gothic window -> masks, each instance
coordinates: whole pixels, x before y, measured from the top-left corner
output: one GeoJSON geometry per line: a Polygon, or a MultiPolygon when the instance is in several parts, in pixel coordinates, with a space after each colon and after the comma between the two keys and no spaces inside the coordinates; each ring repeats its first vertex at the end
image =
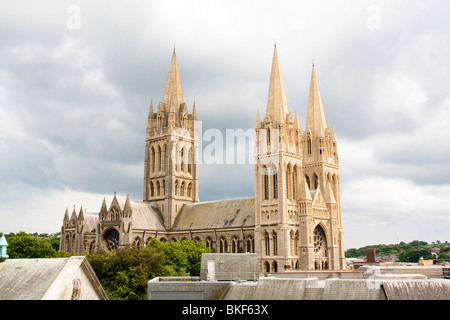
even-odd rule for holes
{"type": "Polygon", "coordinates": [[[269,200],[269,182],[268,171],[266,167],[264,167],[262,168],[262,172],[264,179],[264,200],[269,200]]]}
{"type": "Polygon", "coordinates": [[[277,249],[278,249],[277,246],[277,234],[274,230],[272,234],[273,246],[273,255],[277,255],[278,254],[277,249]]]}
{"type": "Polygon", "coordinates": [[[155,172],[156,170],[156,159],[155,150],[152,146],[152,153],[151,157],[152,161],[151,159],[152,163],[152,172],[155,172]]]}
{"type": "Polygon", "coordinates": [[[163,163],[162,152],[161,147],[158,147],[158,151],[159,161],[158,159],[159,167],[159,171],[162,171],[163,169],[163,163]]]}
{"type": "Polygon", "coordinates": [[[119,244],[119,232],[115,229],[111,229],[106,233],[104,238],[106,246],[107,249],[111,251],[117,249],[119,244]]]}
{"type": "Polygon", "coordinates": [[[246,240],[246,252],[249,253],[254,253],[254,241],[253,237],[249,236],[246,240]]]}
{"type": "Polygon", "coordinates": [[[238,253],[238,241],[237,237],[234,237],[232,240],[232,253],[238,253]]]}
{"type": "Polygon", "coordinates": [[[273,175],[273,199],[278,199],[278,176],[276,172],[273,175]]]}
{"type": "Polygon", "coordinates": [[[176,180],[175,183],[175,190],[174,193],[175,191],[175,196],[179,195],[178,194],[178,180],[176,180]]]}
{"type": "Polygon", "coordinates": [[[192,171],[192,159],[191,148],[189,148],[188,153],[188,173],[190,173],[191,175],[192,171]]]}
{"type": "Polygon", "coordinates": [[[205,246],[211,250],[212,252],[212,242],[211,238],[208,237],[206,240],[205,246]]]}
{"type": "Polygon", "coordinates": [[[314,253],[317,255],[323,255],[323,253],[326,253],[326,238],[323,229],[319,226],[317,226],[314,231],[313,236],[314,234],[314,253]]]}
{"type": "Polygon", "coordinates": [[[317,175],[314,175],[314,189],[317,189],[318,187],[319,182],[318,179],[317,175]]]}
{"type": "Polygon", "coordinates": [[[161,193],[163,197],[165,194],[165,180],[162,180],[161,185],[161,193]]]}
{"type": "Polygon", "coordinates": [[[273,271],[275,272],[279,271],[277,269],[277,262],[275,261],[273,261],[273,271]]]}
{"type": "Polygon", "coordinates": [[[156,196],[160,196],[160,184],[158,180],[156,183],[156,196]]]}
{"type": "Polygon", "coordinates": [[[226,239],[222,237],[221,239],[220,237],[219,244],[219,252],[222,253],[226,253],[227,251],[227,243],[226,239]]]}
{"type": "Polygon", "coordinates": [[[270,255],[270,240],[269,235],[266,230],[264,235],[265,243],[265,255],[268,256],[270,255]]]}
{"type": "Polygon", "coordinates": [[[308,175],[305,175],[305,178],[308,188],[311,189],[310,180],[308,175]]]}
{"type": "Polygon", "coordinates": [[[136,237],[133,241],[133,246],[137,248],[138,249],[140,249],[142,245],[141,240],[139,237],[136,237]]]}
{"type": "Polygon", "coordinates": [[[266,272],[270,272],[270,263],[266,261],[265,264],[265,266],[266,272]]]}
{"type": "Polygon", "coordinates": [[[295,193],[296,187],[296,180],[297,172],[296,168],[294,168],[292,176],[292,201],[295,201],[296,199],[296,191],[295,193]]]}
{"type": "Polygon", "coordinates": [[[185,189],[184,184],[185,186],[184,182],[181,183],[180,192],[180,196],[184,197],[185,196],[184,193],[184,187],[185,189]]]}
{"type": "Polygon", "coordinates": [[[191,196],[191,183],[189,183],[187,189],[187,195],[186,195],[189,199],[191,196]]]}
{"type": "Polygon", "coordinates": [[[290,182],[291,170],[289,166],[288,165],[286,172],[286,198],[292,200],[291,196],[290,196],[291,194],[289,186],[290,182]]]}
{"type": "Polygon", "coordinates": [[[307,139],[307,145],[308,155],[309,157],[312,153],[312,150],[311,139],[309,135],[309,133],[307,139]]]}
{"type": "Polygon", "coordinates": [[[184,151],[185,150],[181,149],[180,156],[180,171],[182,171],[183,173],[184,169],[184,151]]]}
{"type": "Polygon", "coordinates": [[[150,182],[150,189],[151,195],[149,196],[154,197],[154,187],[153,182],[150,182]]]}

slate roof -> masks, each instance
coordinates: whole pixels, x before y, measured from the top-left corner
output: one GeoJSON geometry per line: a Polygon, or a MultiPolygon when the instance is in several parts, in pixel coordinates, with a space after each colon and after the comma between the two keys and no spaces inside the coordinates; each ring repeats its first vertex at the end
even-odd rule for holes
{"type": "Polygon", "coordinates": [[[10,259],[0,264],[0,300],[40,300],[66,264],[70,258],[50,258],[48,259],[10,259]]]}
{"type": "Polygon", "coordinates": [[[246,198],[242,198],[221,200],[206,202],[187,204],[184,205],[180,211],[173,225],[171,230],[176,231],[185,230],[208,229],[220,228],[247,227],[255,226],[255,221],[254,217],[255,213],[255,202],[254,197],[250,197],[246,198]]]}
{"type": "MultiPolygon", "coordinates": [[[[164,226],[163,220],[159,211],[156,206],[153,206],[153,203],[147,203],[138,201],[130,200],[130,204],[132,209],[132,223],[133,229],[157,230],[162,231],[166,230],[164,226]]],[[[125,201],[120,202],[120,206],[122,210],[125,206],[125,201]]]]}

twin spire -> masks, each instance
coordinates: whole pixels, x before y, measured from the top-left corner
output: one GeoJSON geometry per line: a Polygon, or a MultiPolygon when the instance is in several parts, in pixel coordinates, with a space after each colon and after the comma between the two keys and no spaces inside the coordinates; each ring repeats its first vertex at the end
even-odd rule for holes
{"type": "MultiPolygon", "coordinates": [[[[286,122],[286,116],[290,114],[287,103],[283,79],[276,46],[275,44],[274,48],[267,103],[265,121],[269,120],[275,125],[286,122]]],[[[322,136],[327,127],[318,83],[313,65],[311,77],[310,91],[309,96],[306,123],[306,130],[315,136],[322,136]]],[[[297,112],[296,110],[294,120],[294,125],[300,129],[297,112]]],[[[258,125],[259,119],[259,114],[258,112],[256,122],[258,125]]]]}

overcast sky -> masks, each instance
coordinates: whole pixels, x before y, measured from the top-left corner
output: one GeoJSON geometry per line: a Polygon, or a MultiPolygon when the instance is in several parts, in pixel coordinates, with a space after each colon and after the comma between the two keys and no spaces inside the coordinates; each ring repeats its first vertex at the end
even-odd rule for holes
{"type": "MultiPolygon", "coordinates": [[[[147,116],[151,99],[156,104],[161,101],[172,52],[175,44],[184,98],[191,113],[194,99],[203,133],[214,128],[225,134],[226,129],[253,129],[257,110],[264,117],[275,38],[289,107],[293,115],[297,111],[304,130],[312,60],[315,66],[328,125],[336,129],[340,162],[342,216],[345,248],[421,240],[429,242],[450,240],[450,89],[450,19],[450,3],[443,1],[182,1],[27,1],[16,0],[1,4],[0,19],[0,232],[59,232],[66,209],[85,207],[90,212],[99,211],[104,196],[109,204],[116,190],[119,197],[142,200],[144,143],[147,116]]],[[[252,164],[202,164],[200,168],[199,201],[254,196],[254,168],[252,164]]]]}

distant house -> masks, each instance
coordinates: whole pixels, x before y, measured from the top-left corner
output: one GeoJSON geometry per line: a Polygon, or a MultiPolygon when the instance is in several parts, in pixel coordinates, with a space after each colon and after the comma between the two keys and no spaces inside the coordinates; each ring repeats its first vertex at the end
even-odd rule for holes
{"type": "Polygon", "coordinates": [[[87,259],[83,256],[73,256],[69,258],[18,259],[7,259],[0,263],[0,300],[107,300],[108,298],[87,259]]]}

